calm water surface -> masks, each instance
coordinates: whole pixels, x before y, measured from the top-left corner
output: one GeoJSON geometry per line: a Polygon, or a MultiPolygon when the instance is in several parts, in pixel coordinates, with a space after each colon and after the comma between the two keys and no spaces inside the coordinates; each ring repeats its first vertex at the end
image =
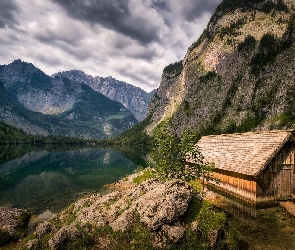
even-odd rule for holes
{"type": "Polygon", "coordinates": [[[144,166],[145,162],[138,154],[138,149],[133,150],[131,149],[120,151],[112,149],[88,148],[45,147],[31,148],[28,146],[18,146],[16,147],[0,147],[0,206],[9,206],[28,209],[34,214],[40,214],[48,210],[54,213],[58,212],[80,197],[88,193],[98,191],[102,191],[104,185],[110,183],[114,182],[133,172],[140,165],[144,166]]]}

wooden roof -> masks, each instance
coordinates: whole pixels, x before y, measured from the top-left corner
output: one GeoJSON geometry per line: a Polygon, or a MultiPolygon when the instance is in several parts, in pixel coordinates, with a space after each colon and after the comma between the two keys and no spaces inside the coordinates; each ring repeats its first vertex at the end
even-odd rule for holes
{"type": "Polygon", "coordinates": [[[214,162],[217,169],[221,169],[235,172],[247,175],[258,176],[261,172],[285,144],[289,140],[293,138],[294,130],[282,130],[280,131],[270,131],[252,132],[236,134],[227,134],[207,136],[203,136],[197,143],[204,157],[204,162],[214,162]]]}

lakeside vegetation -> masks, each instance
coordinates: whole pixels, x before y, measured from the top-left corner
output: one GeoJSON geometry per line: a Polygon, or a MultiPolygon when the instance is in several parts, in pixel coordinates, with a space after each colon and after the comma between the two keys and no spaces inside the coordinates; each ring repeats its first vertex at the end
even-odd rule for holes
{"type": "Polygon", "coordinates": [[[25,144],[32,144],[30,145],[37,144],[85,144],[89,143],[89,141],[78,138],[73,137],[57,136],[50,135],[48,136],[38,136],[30,134],[27,133],[22,130],[9,125],[0,121],[0,145],[4,145],[25,144]]]}

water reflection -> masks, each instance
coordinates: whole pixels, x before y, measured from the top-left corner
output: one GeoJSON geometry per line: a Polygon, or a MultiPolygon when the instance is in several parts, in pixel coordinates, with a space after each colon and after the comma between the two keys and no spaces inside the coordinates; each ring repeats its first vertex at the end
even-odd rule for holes
{"type": "MultiPolygon", "coordinates": [[[[139,165],[128,159],[125,148],[120,150],[124,152],[124,156],[116,150],[111,149],[91,148],[80,148],[50,147],[44,148],[0,147],[0,206],[4,205],[30,209],[33,213],[38,214],[48,210],[55,213],[59,211],[80,196],[86,193],[98,191],[102,189],[105,184],[113,182],[133,172],[139,165]]],[[[137,156],[140,162],[144,164],[144,160],[141,156],[137,156]]]]}
{"type": "Polygon", "coordinates": [[[239,238],[239,249],[252,250],[269,249],[267,250],[288,249],[295,249],[295,219],[289,214],[282,207],[278,206],[265,209],[255,209],[219,194],[217,196],[217,193],[213,202],[216,206],[227,212],[230,216],[229,225],[239,238]]]}

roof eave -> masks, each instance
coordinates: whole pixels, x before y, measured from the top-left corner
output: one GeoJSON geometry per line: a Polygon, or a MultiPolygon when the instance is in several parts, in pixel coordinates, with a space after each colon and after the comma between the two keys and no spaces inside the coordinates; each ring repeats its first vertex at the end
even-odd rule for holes
{"type": "Polygon", "coordinates": [[[283,140],[281,144],[269,157],[261,167],[258,172],[252,175],[256,178],[258,178],[261,173],[263,172],[268,165],[278,153],[290,139],[291,140],[294,142],[295,142],[294,131],[293,129],[289,135],[283,140]]]}

